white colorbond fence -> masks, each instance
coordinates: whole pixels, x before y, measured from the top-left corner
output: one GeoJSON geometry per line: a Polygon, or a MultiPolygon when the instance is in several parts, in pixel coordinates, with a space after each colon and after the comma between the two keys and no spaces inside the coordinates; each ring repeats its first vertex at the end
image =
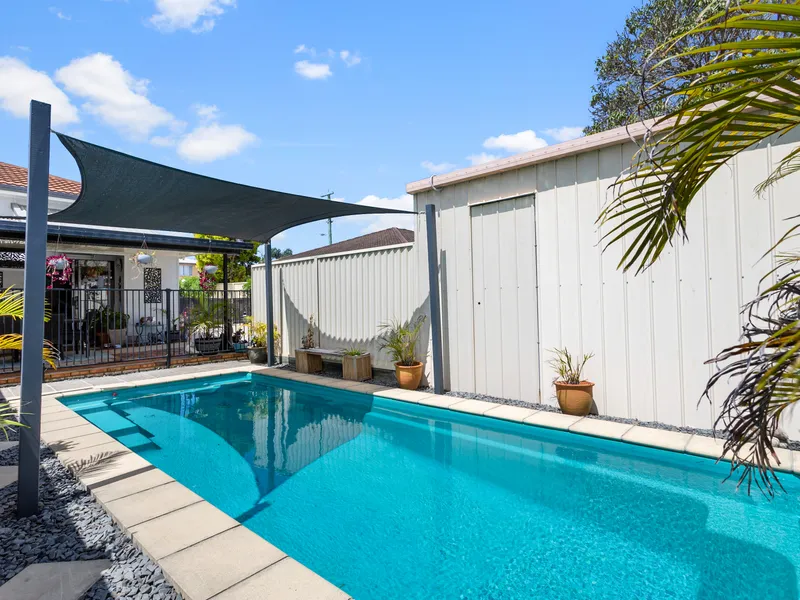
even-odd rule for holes
{"type": "MultiPolygon", "coordinates": [[[[417,289],[416,264],[412,253],[413,243],[368,250],[273,262],[273,302],[274,320],[282,336],[282,357],[293,356],[308,328],[310,316],[314,317],[316,346],[333,350],[355,346],[372,354],[373,368],[393,369],[392,363],[378,348],[377,338],[379,325],[393,318],[404,320],[414,317],[422,310],[414,300],[418,298],[417,289]]],[[[264,265],[254,265],[252,272],[252,290],[253,312],[257,321],[265,321],[265,298],[264,265]]]]}

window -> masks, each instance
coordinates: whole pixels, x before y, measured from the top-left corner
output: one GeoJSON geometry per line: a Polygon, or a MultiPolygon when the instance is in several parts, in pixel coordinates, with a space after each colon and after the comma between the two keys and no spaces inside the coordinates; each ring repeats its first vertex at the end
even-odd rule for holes
{"type": "Polygon", "coordinates": [[[193,266],[192,264],[179,264],[179,277],[185,277],[192,276],[193,266]]]}

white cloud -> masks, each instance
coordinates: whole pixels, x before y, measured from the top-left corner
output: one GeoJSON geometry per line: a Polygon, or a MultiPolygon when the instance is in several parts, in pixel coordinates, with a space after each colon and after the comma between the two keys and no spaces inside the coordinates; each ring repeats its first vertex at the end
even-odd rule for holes
{"type": "Polygon", "coordinates": [[[347,50],[342,50],[339,54],[341,60],[345,63],[347,67],[352,67],[359,64],[362,60],[358,54],[354,54],[347,50]]]}
{"type": "Polygon", "coordinates": [[[473,166],[480,165],[500,158],[500,156],[483,152],[477,154],[469,155],[467,158],[473,166]]]}
{"type": "Polygon", "coordinates": [[[575,126],[576,127],[567,126],[557,128],[553,128],[544,130],[544,133],[548,136],[559,142],[563,142],[578,138],[583,135],[583,127],[575,126]]]}
{"type": "Polygon", "coordinates": [[[55,15],[58,19],[63,20],[69,21],[71,20],[71,16],[64,13],[61,10],[56,7],[50,7],[49,9],[51,13],[55,15]]]}
{"type": "MultiPolygon", "coordinates": [[[[409,229],[414,229],[414,215],[390,214],[380,214],[376,215],[360,215],[345,217],[343,219],[363,224],[360,234],[372,233],[393,227],[409,229]]],[[[371,206],[390,209],[413,211],[413,196],[405,194],[396,198],[387,198],[374,195],[369,195],[354,204],[365,206],[371,206]]],[[[333,200],[342,200],[337,197],[333,200]]]]}
{"type": "Polygon", "coordinates": [[[257,142],[258,138],[253,134],[240,125],[222,125],[215,123],[199,126],[181,138],[177,145],[177,151],[180,156],[189,161],[196,162],[209,162],[237,154],[244,148],[257,142]]]}
{"type": "Polygon", "coordinates": [[[455,169],[456,165],[446,162],[442,163],[434,163],[430,161],[423,161],[421,164],[422,167],[431,173],[436,174],[442,173],[455,169]]]}
{"type": "Polygon", "coordinates": [[[295,48],[294,52],[295,54],[302,53],[310,52],[312,49],[307,48],[304,44],[300,44],[295,48]]]}
{"type": "Polygon", "coordinates": [[[157,13],[151,16],[150,23],[163,32],[173,32],[179,29],[188,29],[194,33],[200,33],[211,31],[216,23],[215,17],[221,16],[227,7],[236,7],[236,0],[154,0],[157,13]]]}
{"type": "Polygon", "coordinates": [[[34,99],[51,104],[51,122],[54,127],[78,122],[79,118],[77,107],[73,106],[66,94],[60,89],[46,73],[34,70],[18,59],[6,56],[0,58],[0,107],[18,118],[28,118],[30,101],[34,99]]]}
{"type": "Polygon", "coordinates": [[[28,52],[32,49],[30,47],[22,45],[16,45],[18,46],[13,46],[13,48],[19,50],[23,52],[28,52]]]}
{"type": "Polygon", "coordinates": [[[154,129],[164,126],[179,127],[180,123],[165,109],[152,103],[147,97],[148,80],[134,78],[121,64],[108,54],[97,53],[73,61],[56,72],[55,77],[71,94],[87,99],[82,108],[133,139],[145,139],[154,129]]]}
{"type": "Polygon", "coordinates": [[[483,147],[489,149],[499,149],[511,153],[517,153],[530,151],[544,147],[548,145],[546,141],[538,137],[533,130],[527,130],[512,134],[502,134],[498,136],[488,138],[483,142],[483,147]]]}
{"type": "Polygon", "coordinates": [[[204,121],[216,121],[219,116],[219,108],[215,105],[195,104],[193,108],[195,112],[200,119],[204,121]]]}
{"type": "Polygon", "coordinates": [[[314,80],[321,79],[325,79],[333,75],[329,65],[321,63],[313,63],[306,60],[295,62],[294,68],[296,73],[305,78],[314,80]]]}
{"type": "Polygon", "coordinates": [[[149,140],[152,145],[160,147],[171,147],[177,145],[177,138],[174,136],[154,136],[149,140]]]}

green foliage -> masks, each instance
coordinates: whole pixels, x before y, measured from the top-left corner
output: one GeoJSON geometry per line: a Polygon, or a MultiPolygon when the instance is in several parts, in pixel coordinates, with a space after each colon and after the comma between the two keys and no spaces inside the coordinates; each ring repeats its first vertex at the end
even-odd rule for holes
{"type": "Polygon", "coordinates": [[[188,276],[180,279],[179,284],[180,290],[185,291],[198,291],[201,289],[200,285],[199,276],[188,276]]]}
{"type": "Polygon", "coordinates": [[[8,433],[7,429],[11,427],[19,427],[23,426],[18,420],[17,412],[7,401],[0,401],[0,430],[8,440],[8,433]]]}
{"type": "MultiPolygon", "coordinates": [[[[251,331],[251,345],[254,347],[263,348],[267,346],[267,324],[259,322],[255,322],[250,325],[251,331]]],[[[273,333],[274,347],[277,355],[281,354],[281,335],[277,327],[273,327],[273,333]]]]}
{"type": "Polygon", "coordinates": [[[224,323],[224,309],[221,303],[214,302],[205,294],[200,293],[196,296],[197,302],[191,310],[190,316],[191,324],[191,332],[201,339],[212,339],[219,337],[218,331],[224,323]]]}
{"type": "MultiPolygon", "coordinates": [[[[250,270],[253,264],[259,263],[258,250],[260,242],[252,242],[252,248],[245,251],[236,256],[229,255],[228,266],[228,282],[237,282],[246,281],[250,274],[250,270]]],[[[223,267],[223,256],[220,254],[196,254],[198,272],[202,272],[206,265],[212,264],[218,267],[218,272],[217,276],[221,282],[223,267]]],[[[234,238],[201,234],[194,234],[198,238],[215,240],[236,241],[234,238]]]]}
{"type": "Polygon", "coordinates": [[[592,122],[583,132],[588,135],[665,114],[678,101],[678,97],[664,96],[664,92],[689,82],[690,78],[680,75],[701,65],[703,59],[695,55],[679,55],[684,51],[698,45],[703,46],[714,38],[709,32],[699,32],[682,38],[671,60],[652,66],[651,56],[665,43],[694,26],[704,12],[722,10],[726,0],[647,0],[644,4],[633,9],[627,18],[623,29],[607,47],[605,54],[596,61],[595,70],[597,81],[593,87],[590,108],[592,122]],[[662,92],[657,99],[642,105],[642,88],[654,87],[662,92]]]}
{"type": "Polygon", "coordinates": [[[556,381],[560,383],[575,384],[580,384],[583,380],[583,371],[588,360],[594,356],[594,353],[584,354],[582,358],[574,357],[566,347],[562,349],[553,349],[549,351],[555,355],[549,362],[550,365],[558,375],[556,381]]]}
{"type": "Polygon", "coordinates": [[[111,308],[106,306],[99,311],[96,316],[96,330],[101,331],[126,329],[129,321],[129,315],[121,312],[112,310],[111,308]]]}
{"type": "Polygon", "coordinates": [[[283,250],[277,247],[273,247],[271,253],[273,261],[281,258],[285,258],[293,255],[292,250],[288,248],[283,250]]]}
{"type": "MultiPolygon", "coordinates": [[[[645,100],[677,106],[654,124],[660,135],[648,137],[629,169],[617,179],[612,198],[599,217],[606,245],[625,242],[619,267],[640,272],[650,267],[677,235],[685,239],[687,214],[691,203],[714,173],[743,151],[763,141],[779,137],[800,125],[798,74],[800,6],[797,2],[754,1],[748,4],[731,4],[730,11],[718,13],[691,31],[669,42],[660,51],[662,65],[690,56],[700,64],[646,90],[645,100]],[[685,39],[708,35],[716,41],[704,47],[686,48],[685,39]]],[[[777,254],[777,268],[762,281],[760,295],[745,307],[749,317],[743,331],[744,341],[720,353],[712,362],[721,368],[708,382],[705,396],[716,383],[733,378],[736,383],[723,402],[715,428],[721,428],[725,441],[723,452],[732,455],[731,474],[741,467],[740,483],[746,481],[749,489],[752,479],[770,495],[776,482],[771,461],[778,461],[773,445],[782,413],[800,400],[800,325],[797,308],[800,302],[799,252],[777,254]]],[[[800,149],[796,148],[781,159],[773,173],[758,187],[758,191],[800,169],[800,149]]],[[[766,254],[800,235],[797,224],[766,254]]]]}
{"type": "Polygon", "coordinates": [[[404,322],[393,319],[387,323],[381,324],[379,328],[379,349],[387,351],[393,362],[398,363],[402,366],[411,366],[418,362],[416,348],[421,329],[426,319],[425,315],[420,315],[415,319],[404,322]]]}
{"type": "Polygon", "coordinates": [[[345,356],[361,356],[366,353],[358,347],[348,347],[343,350],[342,353],[345,356]]]}

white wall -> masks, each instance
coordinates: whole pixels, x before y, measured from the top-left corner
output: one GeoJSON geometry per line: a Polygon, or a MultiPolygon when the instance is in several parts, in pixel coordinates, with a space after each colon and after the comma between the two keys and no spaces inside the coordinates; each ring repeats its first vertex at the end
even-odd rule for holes
{"type": "MultiPolygon", "coordinates": [[[[602,254],[595,220],[607,198],[607,188],[629,163],[636,147],[628,142],[416,194],[415,209],[422,212],[427,203],[436,204],[441,267],[445,352],[445,382],[449,389],[472,392],[487,388],[482,371],[502,375],[502,381],[514,381],[526,368],[538,369],[541,399],[554,403],[548,349],[566,346],[575,353],[595,352],[586,375],[596,383],[595,396],[600,413],[698,427],[712,427],[726,392],[722,386],[714,391],[711,402],[698,402],[712,368],[703,362],[738,339],[742,320],[738,308],[755,295],[760,277],[771,268],[772,259],[758,260],[790,225],[783,220],[797,212],[800,175],[794,175],[770,190],[765,198],[754,197],[753,190],[776,162],[798,144],[800,131],[788,138],[747,151],[715,175],[694,201],[688,216],[688,241],[667,249],[656,265],[642,275],[625,274],[615,268],[624,248],[620,243],[602,254]],[[516,322],[520,351],[527,351],[526,342],[535,347],[537,358],[528,365],[514,356],[514,349],[475,353],[483,348],[479,331],[504,332],[514,329],[511,309],[490,312],[483,326],[476,322],[473,259],[476,252],[496,263],[498,271],[512,259],[518,267],[515,284],[537,285],[536,302],[511,305],[521,315],[534,310],[537,323],[516,322]],[[533,195],[535,216],[534,251],[536,268],[522,266],[509,252],[507,236],[496,237],[491,249],[483,237],[476,248],[476,213],[490,210],[492,200],[533,195]]],[[[415,252],[422,289],[427,290],[424,213],[418,217],[415,252]]],[[[800,438],[800,418],[784,424],[791,438],[800,438]]],[[[511,385],[502,394],[512,398],[525,397],[511,385]]],[[[516,252],[525,245],[517,239],[516,252]]]]}
{"type": "MultiPolygon", "coordinates": [[[[283,355],[293,356],[307,330],[309,317],[313,314],[317,328],[317,345],[327,349],[337,349],[356,346],[371,353],[374,367],[389,369],[393,368],[391,361],[379,351],[376,339],[379,324],[393,318],[405,320],[419,313],[416,270],[411,243],[364,252],[347,253],[277,262],[273,263],[273,305],[275,325],[279,327],[283,341],[283,355]]],[[[255,265],[253,269],[252,290],[254,316],[259,321],[265,321],[264,290],[264,265],[255,265]]]]}

